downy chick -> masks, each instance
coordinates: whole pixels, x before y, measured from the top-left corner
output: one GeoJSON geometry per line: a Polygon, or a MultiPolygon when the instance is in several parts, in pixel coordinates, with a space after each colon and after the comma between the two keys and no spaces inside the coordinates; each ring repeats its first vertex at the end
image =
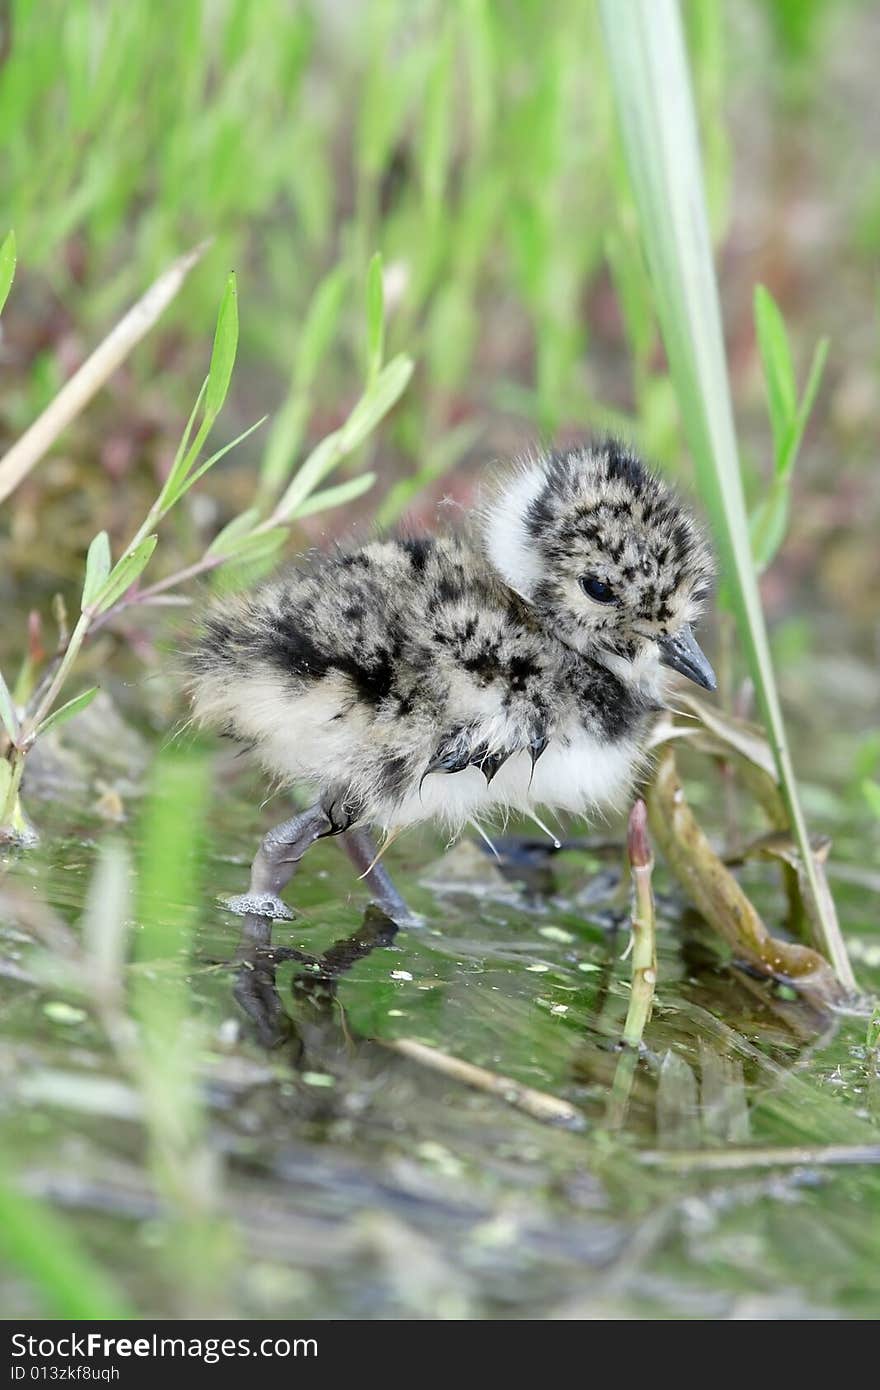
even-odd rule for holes
{"type": "Polygon", "coordinates": [[[389,838],[418,821],[437,820],[450,832],[512,812],[538,816],[541,808],[583,816],[624,805],[640,767],[652,720],[663,704],[667,667],[712,690],[716,680],[691,631],[712,581],[712,560],[696,524],[678,500],[627,448],[611,440],[524,463],[501,484],[476,519],[447,534],[382,540],[313,557],[243,597],[224,600],[209,611],[188,659],[194,708],[198,719],[251,746],[270,775],[312,789],[312,808],[268,834],[254,863],[250,891],[230,905],[265,919],[292,915],[278,896],[309,844],[324,835],[341,834],[385,909],[399,917],[405,910],[376,858],[369,827],[389,838]]]}

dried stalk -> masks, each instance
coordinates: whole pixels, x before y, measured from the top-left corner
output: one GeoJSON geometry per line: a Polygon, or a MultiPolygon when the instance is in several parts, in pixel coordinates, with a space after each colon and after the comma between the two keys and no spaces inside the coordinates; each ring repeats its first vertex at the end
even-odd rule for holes
{"type": "Polygon", "coordinates": [[[709,924],[728,942],[738,957],[746,959],[768,977],[782,977],[822,1004],[842,1005],[849,991],[820,954],[804,945],[776,940],[770,933],[731,873],[715,853],[688,806],[677,772],[673,749],[668,746],[661,750],[654,777],[646,795],[652,832],[687,895],[709,924]]]}
{"type": "Polygon", "coordinates": [[[120,321],[58,393],[46,409],[0,461],[0,503],[6,499],[46,453],[63,431],[67,428],[157,321],[180,290],[188,274],[201,258],[210,244],[206,241],[180,257],[162,274],[120,321]]]}

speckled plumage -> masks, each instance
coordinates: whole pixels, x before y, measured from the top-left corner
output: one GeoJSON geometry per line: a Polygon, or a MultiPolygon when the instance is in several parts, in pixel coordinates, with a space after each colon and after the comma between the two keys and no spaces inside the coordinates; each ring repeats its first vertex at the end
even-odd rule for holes
{"type": "Polygon", "coordinates": [[[265,769],[276,777],[310,786],[336,828],[363,822],[389,833],[432,817],[456,832],[468,820],[494,820],[508,811],[558,810],[582,815],[623,803],[640,763],[652,717],[665,698],[661,664],[686,636],[711,583],[712,562],[696,525],[677,499],[623,446],[609,442],[524,463],[500,482],[480,513],[455,530],[434,536],[375,540],[361,547],[314,555],[246,596],[223,601],[209,611],[188,660],[196,717],[253,746],[265,769]],[[598,603],[583,590],[584,579],[613,598],[598,603]]]}

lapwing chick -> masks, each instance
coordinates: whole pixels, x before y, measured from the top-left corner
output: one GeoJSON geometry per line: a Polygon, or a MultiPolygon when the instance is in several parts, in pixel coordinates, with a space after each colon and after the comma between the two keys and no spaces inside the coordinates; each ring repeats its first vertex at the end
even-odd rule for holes
{"type": "Polygon", "coordinates": [[[229,906],[266,921],[292,916],[279,896],[308,847],[321,837],[340,835],[383,908],[399,921],[406,911],[377,858],[374,834],[388,841],[409,826],[431,820],[454,836],[467,824],[492,824],[512,813],[540,819],[544,810],[586,817],[624,806],[643,763],[652,722],[665,703],[668,672],[678,672],[708,691],[716,678],[692,631],[712,582],[712,559],[697,525],[682,503],[625,446],[610,441],[521,463],[502,480],[480,510],[459,527],[433,535],[383,539],[308,557],[246,596],[223,599],[208,611],[187,658],[196,719],[250,746],[272,779],[310,789],[311,807],[267,834],[254,861],[249,891],[229,906]]]}

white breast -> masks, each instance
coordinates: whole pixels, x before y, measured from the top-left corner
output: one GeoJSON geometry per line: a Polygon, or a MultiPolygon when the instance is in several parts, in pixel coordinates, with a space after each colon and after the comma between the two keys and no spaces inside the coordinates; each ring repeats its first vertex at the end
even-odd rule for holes
{"type": "Polygon", "coordinates": [[[622,807],[631,784],[639,755],[635,743],[600,743],[575,722],[553,739],[534,766],[525,751],[508,759],[488,786],[477,766],[455,774],[435,773],[425,778],[420,793],[413,791],[393,813],[393,824],[403,826],[431,819],[439,820],[455,832],[470,820],[493,820],[509,812],[527,813],[540,807],[580,816],[622,807]]]}

